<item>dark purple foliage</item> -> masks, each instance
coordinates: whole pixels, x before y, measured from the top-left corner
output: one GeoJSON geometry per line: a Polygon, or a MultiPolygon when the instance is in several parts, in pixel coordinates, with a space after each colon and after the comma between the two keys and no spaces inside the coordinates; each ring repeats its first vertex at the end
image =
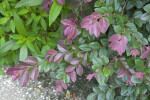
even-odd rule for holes
{"type": "Polygon", "coordinates": [[[20,84],[23,88],[26,84],[27,86],[27,84],[29,81],[29,73],[26,69],[25,71],[23,71],[21,76],[20,79],[20,84]]]}
{"type": "Polygon", "coordinates": [[[31,78],[33,81],[37,80],[37,79],[39,75],[39,71],[37,67],[32,67],[31,70],[30,74],[31,78]]]}

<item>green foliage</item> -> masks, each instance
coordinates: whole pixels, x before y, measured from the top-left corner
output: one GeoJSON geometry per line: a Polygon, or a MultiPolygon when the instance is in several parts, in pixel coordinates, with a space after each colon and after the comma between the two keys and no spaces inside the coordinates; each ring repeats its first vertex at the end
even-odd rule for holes
{"type": "MultiPolygon", "coordinates": [[[[86,77],[87,75],[87,79],[91,80],[86,73],[84,73],[84,67],[79,69],[76,68],[80,66],[89,66],[90,70],[89,75],[93,75],[97,81],[98,87],[93,87],[93,92],[87,96],[87,100],[149,100],[150,84],[149,86],[150,78],[150,50],[143,47],[149,47],[150,41],[150,0],[92,0],[92,3],[79,2],[80,5],[71,5],[71,0],[66,0],[65,5],[61,5],[55,0],[51,6],[50,10],[48,15],[44,10],[39,10],[42,6],[42,0],[3,0],[0,4],[0,66],[7,65],[17,65],[19,61],[24,61],[29,56],[35,56],[38,60],[38,68],[40,72],[47,72],[51,71],[53,77],[59,79],[63,80],[64,83],[69,83],[77,77],[81,76],[82,70],[86,77]],[[93,26],[90,30],[82,28],[80,24],[83,20],[84,17],[89,15],[95,11],[108,21],[109,27],[105,34],[102,33],[97,37],[88,33],[93,30],[93,26]],[[54,59],[50,64],[49,57],[45,59],[45,55],[49,49],[55,49],[58,53],[62,53],[64,57],[62,62],[54,63],[54,59]],[[62,40],[58,46],[58,41],[62,39],[62,34],[64,33],[64,29],[68,26],[72,28],[78,29],[77,38],[69,40],[67,34],[63,45],[62,40]],[[75,68],[74,70],[75,74],[72,79],[70,72],[66,72],[67,67],[70,66],[72,58],[77,58],[77,61],[72,61],[75,68]],[[69,24],[62,26],[61,21],[64,19],[68,19],[71,17],[75,18],[74,20],[79,22],[69,22],[69,24]],[[122,38],[116,42],[116,36],[114,40],[109,40],[112,35],[116,34],[122,38]],[[127,46],[128,47],[124,46],[124,41],[119,44],[123,37],[127,37],[127,46]],[[119,55],[116,49],[120,49],[120,51],[123,51],[121,46],[126,47],[122,55],[119,55]],[[110,45],[115,40],[115,47],[112,49],[110,45]],[[68,15],[73,12],[73,15],[68,15]],[[137,50],[136,55],[134,50],[137,50]],[[144,54],[146,57],[142,58],[144,54]],[[65,62],[66,58],[68,61],[65,62]],[[69,53],[71,55],[66,55],[69,53]]],[[[73,33],[74,29],[68,30],[66,31],[73,33]]],[[[0,67],[0,74],[4,74],[4,73],[0,67]]],[[[90,25],[94,23],[90,21],[90,25]]],[[[93,32],[100,31],[97,30],[93,32]]],[[[55,54],[53,58],[55,59],[55,54]]]]}

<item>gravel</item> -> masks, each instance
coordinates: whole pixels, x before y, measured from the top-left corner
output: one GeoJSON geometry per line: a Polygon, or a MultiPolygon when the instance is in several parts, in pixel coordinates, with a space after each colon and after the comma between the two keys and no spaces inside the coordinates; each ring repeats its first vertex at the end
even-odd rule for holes
{"type": "MultiPolygon", "coordinates": [[[[97,83],[95,83],[95,80],[93,80],[90,82],[87,81],[85,77],[87,76],[83,75],[83,76],[78,78],[76,83],[72,83],[68,84],[68,90],[63,91],[63,93],[59,93],[55,92],[54,88],[56,79],[51,78],[49,73],[40,73],[40,76],[39,76],[37,81],[36,82],[30,81],[28,85],[24,87],[21,87],[18,80],[14,82],[12,82],[12,77],[7,75],[1,75],[0,78],[0,100],[86,100],[87,95],[92,92],[92,87],[97,85],[97,83]],[[75,94],[75,96],[72,95],[75,94]],[[76,99],[74,98],[77,97],[76,99]]],[[[9,66],[4,66],[3,69],[5,72],[8,67],[9,66]]]]}

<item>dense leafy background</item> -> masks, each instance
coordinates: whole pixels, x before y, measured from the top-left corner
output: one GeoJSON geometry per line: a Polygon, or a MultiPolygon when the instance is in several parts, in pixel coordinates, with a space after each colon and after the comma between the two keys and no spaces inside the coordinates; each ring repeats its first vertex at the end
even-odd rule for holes
{"type": "MultiPolygon", "coordinates": [[[[149,0],[66,0],[64,5],[60,5],[60,0],[54,0],[53,4],[48,6],[50,11],[47,12],[39,9],[45,5],[42,5],[43,0],[3,0],[0,4],[0,66],[5,64],[13,66],[15,65],[21,66],[27,66],[31,65],[31,70],[25,67],[20,78],[21,86],[25,86],[29,79],[29,71],[31,74],[31,79],[35,80],[38,75],[37,71],[43,72],[54,71],[53,77],[60,79],[55,83],[59,84],[55,87],[55,91],[62,92],[62,88],[66,89],[66,83],[73,82],[84,73],[84,67],[89,65],[89,68],[92,69],[91,74],[87,75],[87,81],[92,79],[93,76],[98,82],[99,86],[93,88],[93,93],[88,95],[87,100],[149,100],[150,84],[150,54],[149,56],[150,49],[149,45],[150,41],[150,2],[149,0]],[[97,12],[102,15],[97,21],[105,20],[105,23],[101,23],[101,27],[105,28],[106,32],[101,31],[101,35],[98,29],[89,33],[90,29],[83,29],[87,27],[84,23],[80,24],[86,16],[90,16],[93,12],[97,12]],[[73,40],[73,36],[62,36],[66,32],[63,26],[77,29],[77,38],[73,40]],[[110,24],[108,29],[103,26],[107,26],[108,22],[110,24]],[[21,63],[18,65],[18,61],[22,61],[27,64],[21,63]],[[74,18],[74,22],[68,18],[74,18]],[[66,22],[70,22],[70,24],[66,26],[66,22]],[[22,78],[23,76],[27,76],[26,78],[22,78]],[[117,46],[113,44],[118,43],[117,46]],[[27,56],[34,56],[35,58],[27,56]],[[52,59],[46,59],[50,57],[52,59]]],[[[0,74],[3,73],[0,67],[0,74]]],[[[13,74],[11,72],[10,75],[14,75],[14,71],[13,74]]],[[[19,77],[18,72],[16,77],[19,77]]]]}

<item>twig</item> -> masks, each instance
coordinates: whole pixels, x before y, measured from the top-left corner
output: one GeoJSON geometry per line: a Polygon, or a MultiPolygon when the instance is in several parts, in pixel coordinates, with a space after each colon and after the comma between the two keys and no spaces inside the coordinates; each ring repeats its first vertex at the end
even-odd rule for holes
{"type": "Polygon", "coordinates": [[[123,7],[121,14],[123,15],[124,11],[125,8],[128,1],[129,0],[126,0],[123,7]]]}

